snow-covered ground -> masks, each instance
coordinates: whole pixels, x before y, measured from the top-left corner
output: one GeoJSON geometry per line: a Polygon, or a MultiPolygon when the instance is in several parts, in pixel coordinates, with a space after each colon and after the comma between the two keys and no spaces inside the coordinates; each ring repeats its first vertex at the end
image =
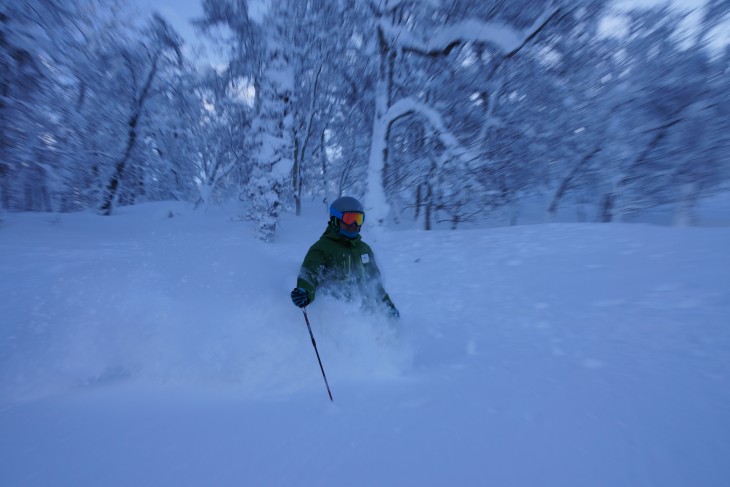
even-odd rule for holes
{"type": "Polygon", "coordinates": [[[301,312],[288,301],[300,261],[324,229],[326,217],[320,208],[308,207],[304,218],[286,217],[278,243],[254,242],[250,226],[220,209],[198,214],[183,204],[159,203],[120,210],[116,216],[5,214],[0,235],[0,486],[393,486],[414,485],[569,486],[730,486],[730,228],[678,228],[637,224],[551,224],[452,232],[388,231],[364,237],[375,249],[387,288],[403,315],[395,327],[385,318],[363,315],[353,306],[323,297],[307,309],[335,400],[330,404],[301,312]]]}

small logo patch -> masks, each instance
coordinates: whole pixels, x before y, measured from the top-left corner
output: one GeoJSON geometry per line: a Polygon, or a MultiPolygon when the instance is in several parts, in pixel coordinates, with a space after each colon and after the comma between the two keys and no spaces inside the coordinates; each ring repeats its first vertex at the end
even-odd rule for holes
{"type": "Polygon", "coordinates": [[[369,255],[367,254],[362,254],[361,257],[362,263],[365,264],[369,263],[370,261],[369,255]]]}

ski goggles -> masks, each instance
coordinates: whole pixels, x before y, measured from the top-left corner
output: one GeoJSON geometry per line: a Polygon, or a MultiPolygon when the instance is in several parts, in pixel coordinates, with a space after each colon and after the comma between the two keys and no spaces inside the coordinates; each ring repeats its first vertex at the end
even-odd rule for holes
{"type": "Polygon", "coordinates": [[[341,221],[347,225],[351,225],[355,224],[361,227],[364,222],[364,213],[358,212],[344,212],[340,214],[335,214],[335,216],[341,220],[341,221]]]}

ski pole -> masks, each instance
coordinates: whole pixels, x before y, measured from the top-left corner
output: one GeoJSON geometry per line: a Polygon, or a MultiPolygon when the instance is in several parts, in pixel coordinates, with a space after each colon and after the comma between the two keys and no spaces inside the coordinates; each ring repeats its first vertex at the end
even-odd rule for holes
{"type": "Polygon", "coordinates": [[[333,399],[328,383],[322,363],[318,351],[315,339],[313,335],[312,331],[305,308],[302,308],[305,319],[309,332],[311,339],[317,358],[327,389],[328,394],[331,401],[333,402],[333,399]]]}

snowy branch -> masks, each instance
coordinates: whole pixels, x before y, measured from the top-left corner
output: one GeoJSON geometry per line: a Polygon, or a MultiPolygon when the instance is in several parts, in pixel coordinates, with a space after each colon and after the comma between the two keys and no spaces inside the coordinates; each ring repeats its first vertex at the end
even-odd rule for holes
{"type": "Polygon", "coordinates": [[[491,44],[496,47],[507,55],[511,55],[520,49],[545,26],[550,19],[559,12],[556,7],[545,12],[529,27],[523,30],[516,29],[500,22],[492,21],[485,22],[471,19],[437,29],[429,39],[420,39],[411,32],[407,31],[401,26],[397,26],[385,17],[381,18],[379,24],[381,30],[394,44],[397,48],[430,56],[447,54],[457,45],[470,42],[491,44]]]}
{"type": "MultiPolygon", "coordinates": [[[[372,11],[376,13],[387,12],[391,12],[393,11],[405,3],[405,0],[385,0],[383,3],[383,0],[379,0],[377,1],[370,1],[369,5],[372,11]]],[[[440,0],[418,0],[424,3],[428,3],[435,7],[439,5],[440,0]]]]}
{"type": "Polygon", "coordinates": [[[462,144],[446,126],[442,116],[438,111],[414,98],[411,97],[400,100],[393,104],[384,115],[384,122],[388,127],[398,120],[407,116],[414,115],[419,115],[425,118],[433,130],[435,134],[447,149],[449,153],[458,158],[467,165],[471,165],[474,161],[478,160],[478,156],[462,144]]]}

